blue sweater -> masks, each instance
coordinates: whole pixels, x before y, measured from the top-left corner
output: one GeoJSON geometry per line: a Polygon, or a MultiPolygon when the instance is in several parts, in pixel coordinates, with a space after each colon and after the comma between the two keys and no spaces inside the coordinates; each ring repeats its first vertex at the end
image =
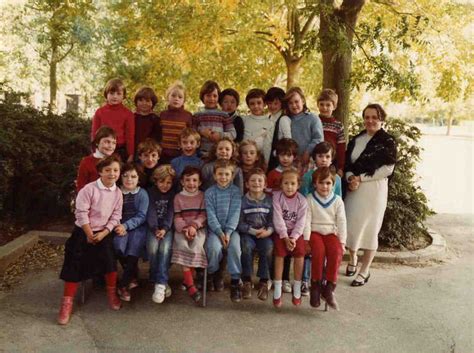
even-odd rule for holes
{"type": "Polygon", "coordinates": [[[223,188],[216,184],[207,189],[205,193],[205,202],[207,214],[207,221],[209,229],[214,233],[219,236],[226,234],[230,236],[237,228],[239,221],[242,194],[237,186],[230,184],[227,187],[223,188]]]}
{"type": "Polygon", "coordinates": [[[173,206],[173,201],[175,193],[172,189],[166,193],[160,192],[156,186],[154,186],[148,190],[149,198],[149,205],[148,209],[147,218],[148,227],[154,232],[159,229],[163,229],[167,231],[171,229],[173,222],[174,211],[173,206]]]}
{"type": "Polygon", "coordinates": [[[298,155],[302,155],[305,151],[311,154],[316,145],[324,140],[323,127],[320,118],[309,112],[304,112],[297,115],[291,117],[291,131],[292,137],[298,144],[298,155]]]}
{"type": "MultiPolygon", "coordinates": [[[[312,181],[312,175],[316,169],[312,170],[310,170],[305,173],[302,179],[301,187],[300,187],[299,191],[305,196],[306,196],[314,191],[314,189],[312,181]]],[[[334,193],[339,196],[342,197],[342,191],[341,180],[340,176],[336,174],[336,180],[333,189],[334,193]]]]}
{"type": "Polygon", "coordinates": [[[272,197],[264,194],[261,200],[252,199],[248,193],[242,198],[242,202],[238,229],[241,234],[245,234],[256,235],[255,231],[256,229],[265,228],[273,232],[273,214],[272,197]]]}
{"type": "Polygon", "coordinates": [[[171,164],[173,168],[176,172],[176,177],[178,181],[179,179],[186,166],[194,166],[200,168],[202,167],[203,163],[201,159],[195,154],[192,156],[188,156],[182,155],[173,159],[171,162],[171,164]]]}
{"type": "Polygon", "coordinates": [[[133,217],[129,219],[123,224],[126,230],[130,231],[135,229],[144,224],[146,220],[147,212],[149,205],[149,198],[147,193],[144,188],[139,188],[138,192],[135,194],[134,201],[134,205],[136,213],[133,217]]]}
{"type": "MultiPolygon", "coordinates": [[[[214,179],[214,169],[215,161],[205,163],[201,170],[202,176],[202,185],[201,187],[204,192],[206,190],[210,187],[216,183],[214,179]]],[[[244,179],[242,171],[240,167],[236,167],[234,175],[233,184],[237,186],[240,190],[243,194],[244,184],[244,179]]]]}

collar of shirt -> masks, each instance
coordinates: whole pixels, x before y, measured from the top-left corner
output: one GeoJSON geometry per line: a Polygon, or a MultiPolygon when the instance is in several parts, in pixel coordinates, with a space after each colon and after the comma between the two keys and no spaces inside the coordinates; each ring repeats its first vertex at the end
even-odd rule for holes
{"type": "Polygon", "coordinates": [[[246,196],[249,200],[260,201],[262,201],[265,197],[266,196],[264,192],[262,194],[260,198],[253,198],[250,194],[250,192],[248,192],[247,191],[246,196]]]}
{"type": "Polygon", "coordinates": [[[102,190],[106,190],[115,191],[117,187],[115,183],[110,187],[106,187],[102,182],[100,178],[98,179],[97,180],[97,184],[98,188],[102,190]]]}
{"type": "Polygon", "coordinates": [[[124,195],[131,194],[136,194],[140,191],[140,187],[137,187],[137,188],[131,191],[130,190],[126,190],[123,188],[121,188],[121,190],[124,195]]]}
{"type": "Polygon", "coordinates": [[[101,153],[97,148],[93,154],[94,157],[97,158],[104,158],[105,156],[105,154],[101,153]]]}
{"type": "Polygon", "coordinates": [[[187,196],[196,196],[199,192],[200,190],[199,189],[194,192],[189,192],[184,189],[181,192],[182,195],[187,196]]]}

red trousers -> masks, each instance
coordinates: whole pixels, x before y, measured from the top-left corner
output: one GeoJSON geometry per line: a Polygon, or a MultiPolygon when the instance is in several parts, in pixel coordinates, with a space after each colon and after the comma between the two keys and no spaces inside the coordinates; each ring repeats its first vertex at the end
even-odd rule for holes
{"type": "Polygon", "coordinates": [[[311,232],[310,242],[312,258],[311,276],[313,281],[323,280],[323,270],[325,257],[327,259],[326,264],[326,279],[330,282],[337,283],[338,270],[342,259],[342,247],[338,237],[334,234],[322,235],[316,232],[311,232]]]}

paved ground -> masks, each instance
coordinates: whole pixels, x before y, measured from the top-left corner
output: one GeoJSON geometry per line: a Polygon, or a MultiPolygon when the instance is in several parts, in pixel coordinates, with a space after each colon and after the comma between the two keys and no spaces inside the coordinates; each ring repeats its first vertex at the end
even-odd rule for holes
{"type": "MultiPolygon", "coordinates": [[[[25,283],[14,291],[0,296],[0,352],[253,352],[413,352],[420,353],[473,352],[473,277],[472,266],[474,255],[473,223],[471,215],[446,215],[440,214],[430,220],[431,226],[446,236],[450,247],[448,256],[444,262],[426,264],[416,267],[395,265],[377,265],[372,271],[372,278],[364,288],[351,288],[347,277],[341,277],[337,295],[342,310],[326,312],[310,308],[307,299],[300,308],[293,308],[288,295],[281,310],[273,309],[270,300],[264,304],[255,298],[236,304],[231,303],[227,293],[211,293],[208,308],[197,308],[178,288],[166,303],[158,305],[151,302],[151,288],[140,288],[135,291],[133,301],[117,313],[107,309],[104,291],[92,291],[84,306],[77,306],[71,322],[67,327],[57,326],[55,321],[63,285],[53,270],[30,275],[25,283]]],[[[181,276],[174,275],[172,280],[175,288],[178,284],[181,276]]]]}

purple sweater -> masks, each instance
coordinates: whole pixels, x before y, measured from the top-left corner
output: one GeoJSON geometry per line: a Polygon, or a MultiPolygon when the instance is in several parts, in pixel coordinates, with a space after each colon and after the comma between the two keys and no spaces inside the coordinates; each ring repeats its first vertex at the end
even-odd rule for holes
{"type": "Polygon", "coordinates": [[[289,237],[296,239],[303,235],[304,228],[305,228],[308,205],[304,196],[298,192],[293,197],[288,197],[281,191],[276,191],[273,195],[273,220],[275,231],[281,239],[289,237]]]}

